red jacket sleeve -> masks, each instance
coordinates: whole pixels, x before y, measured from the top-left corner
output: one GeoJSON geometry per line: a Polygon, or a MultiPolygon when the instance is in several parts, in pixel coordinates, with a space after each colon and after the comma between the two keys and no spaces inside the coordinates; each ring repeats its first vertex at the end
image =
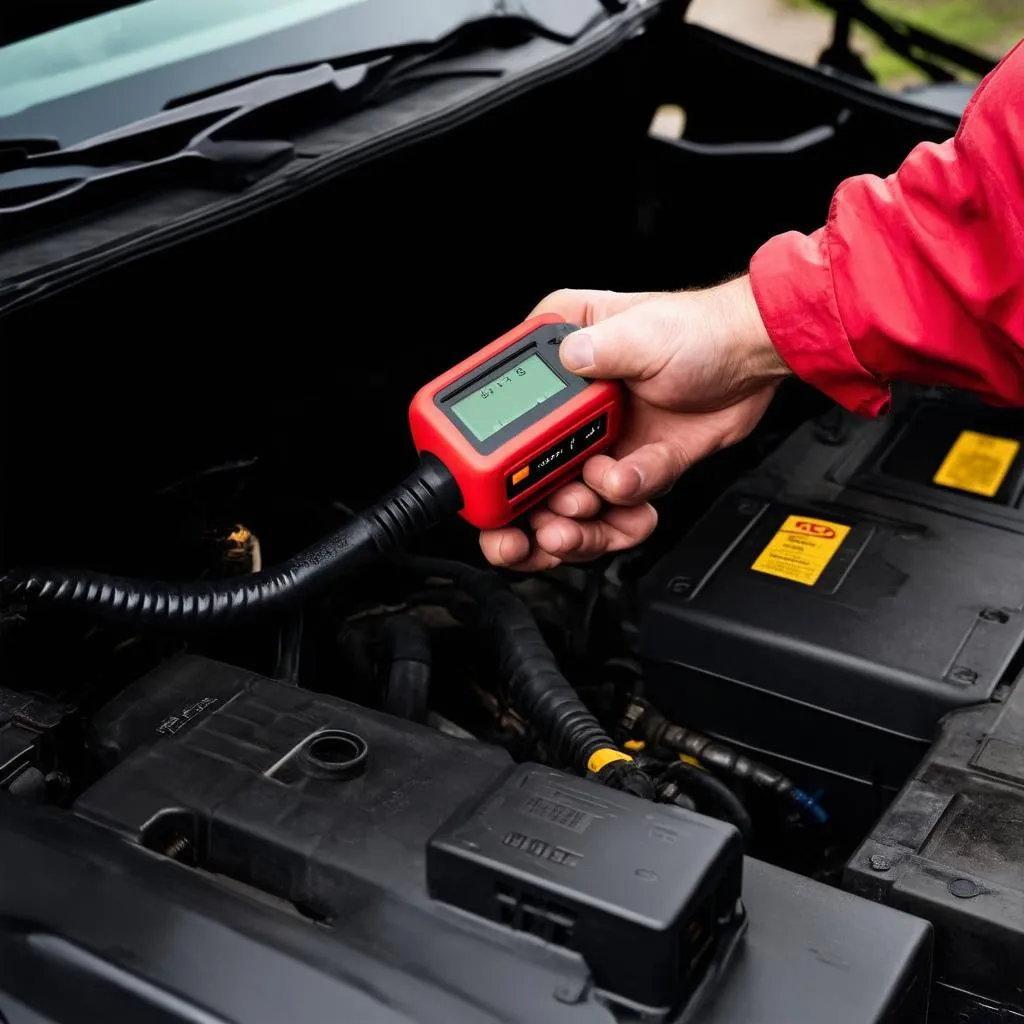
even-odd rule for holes
{"type": "Polygon", "coordinates": [[[970,390],[992,403],[1024,406],[1024,42],[979,85],[953,140],[917,145],[894,175],[885,179],[864,175],[844,181],[835,193],[826,226],[808,236],[792,231],[769,240],[754,256],[750,268],[752,287],[765,324],[778,352],[796,374],[853,411],[872,416],[888,408],[888,382],[900,379],[928,385],[948,385],[970,390]]]}

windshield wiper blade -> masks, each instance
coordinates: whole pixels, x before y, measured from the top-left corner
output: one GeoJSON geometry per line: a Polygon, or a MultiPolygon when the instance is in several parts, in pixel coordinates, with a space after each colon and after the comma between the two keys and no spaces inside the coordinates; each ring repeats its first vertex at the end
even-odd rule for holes
{"type": "Polygon", "coordinates": [[[13,167],[22,166],[27,159],[36,155],[55,151],[60,149],[60,143],[56,138],[39,136],[37,137],[24,137],[0,138],[0,171],[13,167]]]}
{"type": "Polygon", "coordinates": [[[430,41],[413,41],[390,47],[349,53],[312,62],[282,65],[262,70],[255,74],[225,82],[199,92],[184,95],[167,102],[165,110],[221,94],[225,91],[260,80],[270,75],[292,74],[327,64],[339,72],[355,66],[365,70],[368,83],[379,87],[382,83],[428,64],[466,56],[486,48],[507,48],[533,39],[544,38],[566,45],[575,42],[577,37],[564,35],[549,29],[530,18],[515,14],[507,13],[499,16],[491,15],[470,20],[443,37],[430,41]]]}
{"type": "Polygon", "coordinates": [[[127,161],[154,161],[179,154],[231,128],[247,127],[253,115],[262,114],[268,127],[273,119],[287,125],[288,120],[279,115],[294,113],[281,108],[296,106],[297,99],[308,109],[310,100],[319,94],[327,105],[338,100],[353,85],[362,80],[366,68],[358,67],[337,71],[327,64],[319,64],[292,74],[272,74],[238,87],[225,90],[198,100],[177,106],[70,146],[62,147],[47,139],[7,140],[0,138],[0,153],[12,156],[20,149],[22,156],[21,167],[47,167],[65,164],[85,164],[99,168],[127,161]]]}
{"type": "MultiPolygon", "coordinates": [[[[399,86],[428,77],[500,76],[503,71],[486,61],[474,66],[472,55],[512,47],[535,38],[556,36],[529,19],[508,15],[472,21],[433,43],[404,45],[394,50],[349,55],[305,67],[269,70],[258,77],[172,102],[160,113],[65,148],[50,138],[0,140],[0,217],[7,235],[19,226],[37,227],[41,209],[105,192],[122,198],[126,188],[144,188],[161,178],[181,184],[223,188],[244,188],[298,156],[290,137],[305,124],[336,119],[379,100],[399,86]]],[[[557,35],[559,43],[573,42],[557,35]]]]}
{"type": "Polygon", "coordinates": [[[42,206],[102,184],[108,188],[128,176],[140,184],[170,173],[222,188],[244,187],[296,156],[293,142],[273,137],[275,128],[283,128],[316,111],[339,113],[343,110],[346,90],[363,79],[364,68],[350,68],[340,72],[327,65],[321,65],[292,75],[275,75],[175,108],[63,149],[44,139],[0,140],[0,215],[29,217],[42,206]]]}

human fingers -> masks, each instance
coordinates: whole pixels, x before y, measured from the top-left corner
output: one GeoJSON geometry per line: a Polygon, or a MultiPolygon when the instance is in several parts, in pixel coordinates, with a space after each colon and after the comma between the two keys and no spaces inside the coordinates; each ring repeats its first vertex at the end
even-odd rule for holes
{"type": "Polygon", "coordinates": [[[482,531],[480,535],[480,547],[487,561],[496,566],[507,566],[517,564],[529,556],[531,545],[530,540],[524,531],[516,528],[499,529],[482,531]]]}
{"type": "Polygon", "coordinates": [[[566,322],[583,326],[587,326],[603,320],[651,298],[657,293],[640,292],[632,293],[587,289],[561,289],[551,293],[541,300],[533,310],[531,316],[546,314],[556,314],[566,322]]]}
{"type": "Polygon", "coordinates": [[[581,481],[575,481],[555,491],[548,500],[548,508],[559,515],[572,518],[589,518],[598,514],[602,505],[602,500],[594,491],[581,481]]]}
{"type": "Polygon", "coordinates": [[[658,441],[643,445],[618,459],[605,455],[593,456],[584,466],[583,474],[585,483],[600,497],[611,504],[621,506],[640,505],[666,492],[690,465],[692,458],[674,441],[658,441]]]}
{"type": "Polygon", "coordinates": [[[480,537],[480,546],[485,557],[493,566],[524,572],[543,571],[557,566],[561,560],[537,546],[523,530],[517,528],[509,527],[500,529],[482,531],[480,537]]]}
{"type": "Polygon", "coordinates": [[[588,378],[619,379],[629,382],[642,382],[654,377],[668,365],[683,339],[674,305],[666,301],[648,297],[649,301],[625,307],[566,336],[560,345],[559,354],[563,366],[574,373],[588,378]]]}
{"type": "MultiPolygon", "coordinates": [[[[530,537],[522,530],[512,526],[500,529],[482,531],[480,538],[481,550],[491,564],[504,567],[517,565],[529,556],[531,545],[530,537]]],[[[574,481],[552,493],[547,503],[551,513],[567,517],[589,518],[601,511],[602,499],[581,481],[574,481]]]]}
{"type": "Polygon", "coordinates": [[[632,507],[607,509],[598,519],[580,520],[551,516],[535,527],[535,548],[562,561],[586,561],[607,553],[635,546],[647,538],[657,525],[657,514],[651,505],[640,505],[632,507]]]}

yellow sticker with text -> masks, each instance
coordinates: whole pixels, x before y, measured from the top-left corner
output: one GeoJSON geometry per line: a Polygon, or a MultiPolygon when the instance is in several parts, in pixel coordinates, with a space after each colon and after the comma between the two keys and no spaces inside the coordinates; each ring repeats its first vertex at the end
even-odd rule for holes
{"type": "Polygon", "coordinates": [[[850,532],[850,526],[810,517],[790,515],[751,566],[753,570],[810,586],[816,583],[850,532]]]}
{"type": "Polygon", "coordinates": [[[950,449],[933,479],[935,484],[988,497],[995,497],[1021,447],[1019,441],[966,430],[962,432],[950,449]]]}

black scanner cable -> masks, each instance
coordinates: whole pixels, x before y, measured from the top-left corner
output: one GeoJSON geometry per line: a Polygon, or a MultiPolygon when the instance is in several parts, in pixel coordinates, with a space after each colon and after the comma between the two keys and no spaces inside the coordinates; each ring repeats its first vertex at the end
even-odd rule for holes
{"type": "MultiPolygon", "coordinates": [[[[7,600],[31,606],[83,611],[95,620],[121,626],[193,628],[223,626],[260,614],[289,612],[351,571],[387,555],[461,509],[463,497],[451,473],[435,456],[424,454],[415,472],[389,494],[334,532],[279,565],[243,577],[190,583],[144,581],[94,572],[43,569],[13,570],[0,577],[0,592],[7,600]]],[[[563,676],[525,606],[489,574],[461,569],[457,576],[484,609],[486,625],[498,635],[500,660],[509,678],[514,701],[547,742],[555,759],[612,787],[650,798],[654,787],[629,756],[618,750],[563,676]]],[[[446,568],[453,563],[432,563],[446,568]]]]}
{"type": "Polygon", "coordinates": [[[425,453],[416,470],[397,487],[345,525],[284,562],[246,576],[220,580],[182,583],[139,580],[85,570],[15,569],[0,576],[0,594],[8,601],[30,606],[83,611],[94,620],[120,626],[200,627],[223,626],[258,614],[287,612],[335,583],[340,577],[381,557],[459,511],[463,498],[452,475],[438,458],[425,453]]]}

